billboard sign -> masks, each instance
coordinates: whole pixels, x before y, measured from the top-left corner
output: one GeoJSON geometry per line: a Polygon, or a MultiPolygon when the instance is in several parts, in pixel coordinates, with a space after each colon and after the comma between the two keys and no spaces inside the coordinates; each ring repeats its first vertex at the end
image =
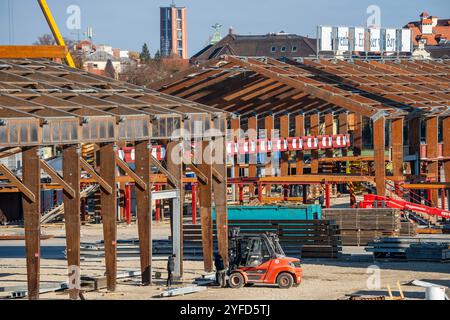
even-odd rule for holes
{"type": "Polygon", "coordinates": [[[332,27],[324,26],[320,26],[319,29],[319,33],[320,39],[319,44],[320,42],[320,51],[333,51],[333,41],[332,39],[333,29],[332,27]]]}
{"type": "Polygon", "coordinates": [[[395,29],[386,29],[384,32],[384,51],[389,53],[396,52],[397,50],[397,30],[395,29]]]}
{"type": "Polygon", "coordinates": [[[399,51],[402,52],[411,52],[412,48],[412,34],[410,29],[401,29],[399,33],[400,35],[400,42],[399,40],[400,46],[399,51]]]}
{"type": "Polygon", "coordinates": [[[349,28],[347,27],[338,27],[337,30],[337,50],[340,51],[350,51],[349,40],[349,28]]]}
{"type": "Polygon", "coordinates": [[[369,51],[372,52],[380,52],[381,50],[381,30],[379,29],[370,28],[369,31],[369,51]]]}
{"type": "Polygon", "coordinates": [[[366,50],[365,40],[366,36],[365,35],[366,33],[365,28],[359,27],[355,27],[354,29],[353,27],[351,34],[353,46],[352,51],[359,52],[365,52],[366,50]]]}

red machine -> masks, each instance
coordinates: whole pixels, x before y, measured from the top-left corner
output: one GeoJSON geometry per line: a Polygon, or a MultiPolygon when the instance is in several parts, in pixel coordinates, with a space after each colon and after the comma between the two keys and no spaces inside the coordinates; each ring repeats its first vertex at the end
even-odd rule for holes
{"type": "Polygon", "coordinates": [[[407,210],[411,211],[424,213],[430,215],[437,216],[445,218],[450,218],[450,211],[443,210],[435,207],[431,207],[406,201],[407,200],[399,200],[386,197],[369,194],[364,197],[364,201],[360,203],[360,208],[375,208],[381,206],[386,206],[392,208],[403,210],[407,210]]]}
{"type": "Polygon", "coordinates": [[[277,285],[281,288],[286,289],[300,285],[302,278],[302,270],[299,259],[286,257],[283,250],[280,245],[277,235],[273,234],[251,235],[239,235],[239,229],[233,229],[230,233],[230,253],[229,284],[231,288],[240,288],[246,285],[259,284],[270,284],[277,285]]]}

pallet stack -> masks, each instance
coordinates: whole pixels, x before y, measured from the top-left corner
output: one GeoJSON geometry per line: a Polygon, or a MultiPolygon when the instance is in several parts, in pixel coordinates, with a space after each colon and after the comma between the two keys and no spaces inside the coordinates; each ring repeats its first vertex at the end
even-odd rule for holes
{"type": "MultiPolygon", "coordinates": [[[[276,233],[279,237],[281,245],[286,254],[291,257],[304,258],[335,258],[340,257],[341,249],[340,231],[338,227],[333,221],[323,220],[230,220],[227,228],[240,228],[242,234],[249,234],[276,233]]],[[[184,242],[191,245],[196,242],[201,244],[201,227],[198,225],[184,225],[184,242]]],[[[215,226],[214,228],[214,240],[215,238],[215,226]]]]}
{"type": "Polygon", "coordinates": [[[413,222],[407,221],[401,221],[400,234],[400,236],[416,236],[417,234],[417,224],[413,222]]]}
{"type": "Polygon", "coordinates": [[[398,236],[400,233],[401,227],[399,210],[382,208],[380,209],[329,209],[323,210],[323,218],[334,220],[341,231],[341,235],[342,245],[349,246],[365,246],[370,242],[379,237],[394,236],[398,236]]]}

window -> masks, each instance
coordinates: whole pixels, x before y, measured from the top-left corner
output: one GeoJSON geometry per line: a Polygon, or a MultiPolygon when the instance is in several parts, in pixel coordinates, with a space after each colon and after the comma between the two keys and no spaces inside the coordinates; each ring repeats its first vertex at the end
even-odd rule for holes
{"type": "Polygon", "coordinates": [[[271,52],[276,52],[276,47],[274,46],[271,47],[271,52]]]}
{"type": "Polygon", "coordinates": [[[281,48],[281,52],[286,52],[287,49],[286,46],[282,46],[281,48]]]}
{"type": "Polygon", "coordinates": [[[292,48],[292,52],[297,52],[297,46],[293,46],[292,48]]]}

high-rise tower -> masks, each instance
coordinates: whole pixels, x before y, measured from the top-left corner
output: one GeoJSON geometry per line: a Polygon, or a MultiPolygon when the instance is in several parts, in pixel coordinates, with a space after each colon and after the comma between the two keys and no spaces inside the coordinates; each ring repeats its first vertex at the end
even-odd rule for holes
{"type": "Polygon", "coordinates": [[[186,17],[186,7],[176,7],[174,3],[169,7],[161,7],[160,10],[161,35],[160,44],[161,57],[172,57],[176,56],[182,59],[188,59],[187,46],[186,17]]]}

